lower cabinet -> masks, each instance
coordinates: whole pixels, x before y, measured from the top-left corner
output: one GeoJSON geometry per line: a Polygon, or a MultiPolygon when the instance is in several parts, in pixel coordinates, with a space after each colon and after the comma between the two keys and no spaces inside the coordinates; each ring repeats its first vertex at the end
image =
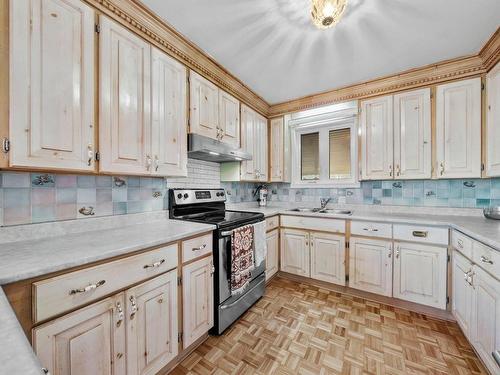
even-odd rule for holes
{"type": "Polygon", "coordinates": [[[311,278],[340,285],[345,285],[345,240],[344,236],[325,233],[311,232],[310,237],[311,275],[311,278]]]}
{"type": "Polygon", "coordinates": [[[479,355],[489,370],[493,374],[498,374],[500,369],[492,356],[492,352],[500,349],[500,282],[481,268],[474,265],[473,274],[472,324],[470,340],[479,355]]]}
{"type": "Polygon", "coordinates": [[[279,229],[275,229],[271,231],[269,231],[266,235],[267,251],[266,260],[266,280],[270,279],[271,277],[275,275],[278,270],[279,266],[279,229]]]}
{"type": "Polygon", "coordinates": [[[33,347],[43,366],[47,368],[52,375],[87,375],[154,374],[174,358],[177,354],[177,271],[173,270],[135,287],[42,325],[33,329],[33,347]]]}
{"type": "Polygon", "coordinates": [[[393,296],[397,298],[442,309],[446,309],[447,297],[447,248],[416,243],[396,242],[395,247],[393,296]]]}
{"type": "Polygon", "coordinates": [[[281,229],[281,258],[280,256],[281,263],[281,270],[285,272],[302,276],[309,277],[310,275],[310,265],[309,242],[309,232],[301,230],[289,229],[281,229]]]}
{"type": "Polygon", "coordinates": [[[392,297],[392,241],[379,240],[368,238],[362,238],[352,237],[350,241],[349,280],[349,286],[356,289],[392,297]]]}
{"type": "Polygon", "coordinates": [[[454,250],[453,254],[452,269],[452,312],[463,331],[466,336],[469,337],[471,333],[471,316],[472,310],[473,288],[472,284],[473,278],[472,274],[473,270],[473,264],[458,252],[454,250]]]}
{"type": "Polygon", "coordinates": [[[214,270],[213,259],[211,255],[200,259],[192,263],[183,266],[183,275],[182,279],[183,287],[183,345],[184,349],[188,347],[205,334],[213,327],[214,321],[214,308],[213,303],[214,283],[213,278],[214,270]]]}

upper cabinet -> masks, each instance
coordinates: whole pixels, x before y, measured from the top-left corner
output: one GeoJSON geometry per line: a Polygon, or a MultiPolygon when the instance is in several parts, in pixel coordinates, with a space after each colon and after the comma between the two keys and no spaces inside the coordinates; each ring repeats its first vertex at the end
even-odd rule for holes
{"type": "Polygon", "coordinates": [[[392,179],[394,175],[393,164],[393,122],[392,111],[393,99],[391,95],[377,98],[361,102],[361,139],[362,145],[361,150],[362,164],[361,168],[362,174],[362,179],[392,179]]]}
{"type": "Polygon", "coordinates": [[[194,133],[218,140],[220,134],[219,121],[219,91],[218,87],[192,70],[190,73],[190,131],[194,133]]]}
{"type": "Polygon", "coordinates": [[[219,140],[238,148],[240,147],[240,103],[236,98],[221,90],[219,90],[219,127],[218,136],[219,140]]]}
{"type": "Polygon", "coordinates": [[[361,103],[362,179],[422,179],[431,177],[431,106],[430,89],[427,88],[368,100],[361,103]]]}
{"type": "Polygon", "coordinates": [[[284,121],[283,117],[279,117],[271,120],[270,122],[269,137],[270,135],[269,150],[270,166],[269,170],[271,182],[284,182],[284,121]]]}
{"type": "Polygon", "coordinates": [[[267,119],[262,116],[247,106],[242,105],[241,114],[241,148],[252,155],[252,160],[244,161],[241,162],[240,176],[241,180],[254,181],[262,181],[264,182],[268,180],[268,160],[267,155],[268,151],[267,138],[267,119]]]}
{"type": "Polygon", "coordinates": [[[99,116],[100,124],[99,131],[100,153],[100,171],[114,173],[140,174],[151,173],[153,166],[153,159],[151,155],[151,126],[150,99],[151,85],[150,66],[151,48],[149,44],[125,28],[105,17],[101,17],[99,69],[100,73],[100,111],[99,116]]]}
{"type": "Polygon", "coordinates": [[[152,69],[151,73],[152,95],[151,99],[152,103],[152,150],[153,164],[152,173],[156,175],[173,176],[187,176],[187,139],[186,88],[187,70],[183,65],[156,48],[152,48],[152,69]]]}
{"type": "Polygon", "coordinates": [[[436,170],[438,178],[481,178],[481,78],[474,78],[437,86],[436,107],[436,170]]]}
{"type": "Polygon", "coordinates": [[[23,167],[85,171],[94,171],[94,145],[94,10],[79,0],[18,0],[10,2],[10,108],[9,137],[12,145],[9,160],[10,167],[23,167]]]}
{"type": "Polygon", "coordinates": [[[422,179],[431,177],[431,97],[430,88],[402,93],[394,95],[394,158],[395,169],[394,174],[395,178],[410,179],[422,179]]]}
{"type": "Polygon", "coordinates": [[[486,80],[487,112],[486,144],[486,176],[491,177],[500,176],[500,92],[500,62],[488,74],[486,80]]]}

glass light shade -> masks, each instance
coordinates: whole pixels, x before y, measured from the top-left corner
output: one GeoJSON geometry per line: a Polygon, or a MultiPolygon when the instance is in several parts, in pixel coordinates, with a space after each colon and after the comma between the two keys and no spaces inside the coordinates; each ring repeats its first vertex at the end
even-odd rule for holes
{"type": "Polygon", "coordinates": [[[332,27],[338,23],[344,12],[347,4],[347,0],[312,0],[311,13],[312,21],[318,28],[322,29],[326,29],[332,27]]]}

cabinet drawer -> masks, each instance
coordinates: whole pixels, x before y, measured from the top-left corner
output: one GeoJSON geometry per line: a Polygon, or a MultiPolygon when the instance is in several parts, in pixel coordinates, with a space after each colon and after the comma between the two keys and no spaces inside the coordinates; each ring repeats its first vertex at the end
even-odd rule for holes
{"type": "Polygon", "coordinates": [[[392,238],[392,224],[388,223],[382,223],[363,221],[352,221],[351,224],[351,234],[355,235],[375,237],[392,238]]]}
{"type": "Polygon", "coordinates": [[[202,256],[212,253],[213,245],[213,238],[211,233],[205,235],[187,240],[182,242],[182,261],[183,263],[202,256]]]}
{"type": "Polygon", "coordinates": [[[279,216],[272,216],[274,217],[267,218],[266,221],[266,232],[269,231],[270,231],[279,227],[279,216]]]}
{"type": "Polygon", "coordinates": [[[455,230],[453,230],[451,236],[451,240],[452,246],[468,258],[472,259],[473,240],[465,235],[455,230]]]}
{"type": "Polygon", "coordinates": [[[311,230],[332,232],[345,233],[345,221],[341,220],[325,218],[319,218],[296,216],[288,216],[284,215],[286,216],[281,216],[281,227],[297,228],[311,230]]]}
{"type": "Polygon", "coordinates": [[[394,239],[426,243],[439,244],[447,246],[449,241],[448,238],[448,228],[438,227],[419,226],[415,225],[409,225],[395,224],[393,229],[393,233],[394,239]]]}
{"type": "Polygon", "coordinates": [[[76,271],[49,279],[33,283],[33,316],[34,322],[38,322],[96,300],[136,283],[160,274],[177,266],[178,260],[178,247],[176,243],[137,255],[76,271]]]}
{"type": "Polygon", "coordinates": [[[474,241],[473,244],[473,260],[477,265],[485,270],[495,277],[500,279],[500,253],[493,249],[481,243],[474,241]]]}

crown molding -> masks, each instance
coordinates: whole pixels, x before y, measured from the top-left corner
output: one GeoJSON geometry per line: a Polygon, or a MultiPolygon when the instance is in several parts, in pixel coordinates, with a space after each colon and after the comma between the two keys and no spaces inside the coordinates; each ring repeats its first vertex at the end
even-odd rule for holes
{"type": "Polygon", "coordinates": [[[482,59],[485,70],[488,71],[492,69],[500,60],[500,26],[493,35],[483,47],[479,53],[479,55],[482,59]]]}
{"type": "Polygon", "coordinates": [[[212,58],[159,17],[139,0],[84,0],[107,16],[122,24],[191,69],[197,72],[257,111],[266,116],[269,110],[269,105],[265,100],[255,93],[242,82],[220,65],[212,58]]]}

